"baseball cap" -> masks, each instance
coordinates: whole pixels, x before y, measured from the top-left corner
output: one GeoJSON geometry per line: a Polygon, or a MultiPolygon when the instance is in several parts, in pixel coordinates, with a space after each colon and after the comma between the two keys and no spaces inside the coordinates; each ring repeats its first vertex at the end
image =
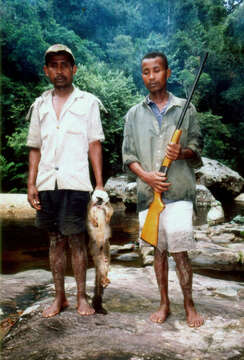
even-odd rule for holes
{"type": "Polygon", "coordinates": [[[59,52],[63,52],[67,53],[72,60],[73,65],[75,63],[75,59],[73,54],[70,48],[69,49],[66,45],[60,44],[54,44],[47,49],[45,53],[45,57],[46,61],[49,55],[53,55],[59,53],[59,52]]]}

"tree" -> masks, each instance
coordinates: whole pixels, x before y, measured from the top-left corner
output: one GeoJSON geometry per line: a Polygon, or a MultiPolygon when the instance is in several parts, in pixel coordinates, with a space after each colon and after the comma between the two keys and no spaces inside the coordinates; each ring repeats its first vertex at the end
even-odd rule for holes
{"type": "Polygon", "coordinates": [[[104,63],[98,63],[96,66],[88,67],[84,65],[80,65],[76,74],[75,83],[81,90],[90,92],[97,96],[102,102],[104,107],[101,108],[102,122],[106,140],[103,145],[104,153],[104,161],[105,177],[110,176],[122,171],[122,167],[121,152],[123,135],[124,117],[129,108],[140,100],[141,96],[137,93],[131,77],[126,77],[123,72],[116,70],[109,70],[108,66],[104,63]]]}

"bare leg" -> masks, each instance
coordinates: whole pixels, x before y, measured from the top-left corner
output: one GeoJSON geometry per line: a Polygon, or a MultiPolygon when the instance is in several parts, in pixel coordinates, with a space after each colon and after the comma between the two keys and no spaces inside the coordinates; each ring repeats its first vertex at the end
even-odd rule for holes
{"type": "Polygon", "coordinates": [[[75,235],[69,235],[69,242],[71,249],[71,254],[72,264],[73,270],[77,285],[77,310],[80,315],[92,315],[95,311],[89,304],[87,300],[86,289],[86,280],[87,258],[87,251],[85,241],[85,234],[77,234],[75,235]]]}
{"type": "Polygon", "coordinates": [[[154,313],[151,315],[150,320],[157,323],[163,323],[167,318],[170,312],[169,300],[168,295],[168,264],[167,253],[165,250],[162,254],[158,249],[155,249],[154,268],[160,293],[161,300],[159,310],[154,313]]]}
{"type": "Polygon", "coordinates": [[[50,246],[49,251],[49,255],[50,267],[52,272],[55,288],[56,294],[54,303],[49,307],[43,311],[43,317],[51,317],[56,315],[63,309],[68,306],[68,302],[65,295],[64,284],[64,279],[66,264],[66,260],[65,245],[67,239],[58,233],[49,233],[50,246]]]}
{"type": "Polygon", "coordinates": [[[204,319],[201,315],[197,313],[192,297],[192,279],[193,277],[192,268],[187,252],[182,252],[178,253],[171,253],[176,263],[176,269],[179,280],[183,294],[184,298],[184,305],[186,313],[187,322],[190,327],[200,327],[204,323],[204,319]]]}
{"type": "Polygon", "coordinates": [[[95,287],[93,301],[92,303],[94,308],[97,313],[106,314],[108,314],[107,313],[106,309],[102,306],[102,298],[104,290],[104,289],[101,283],[101,276],[100,272],[99,272],[96,267],[96,272],[95,287]]]}

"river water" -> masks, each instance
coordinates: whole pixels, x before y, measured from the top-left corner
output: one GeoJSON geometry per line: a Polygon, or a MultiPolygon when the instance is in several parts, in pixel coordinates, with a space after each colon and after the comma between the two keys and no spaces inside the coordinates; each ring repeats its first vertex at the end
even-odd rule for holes
{"type": "MultiPolygon", "coordinates": [[[[4,274],[11,274],[26,270],[37,269],[39,268],[49,270],[48,255],[48,239],[46,234],[35,227],[34,223],[34,219],[28,219],[8,220],[4,219],[1,221],[2,253],[2,268],[1,272],[4,274]]],[[[113,204],[115,210],[111,221],[112,235],[111,244],[117,244],[136,243],[138,232],[138,225],[137,214],[132,211],[125,211],[124,205],[118,204],[113,204]]],[[[228,222],[235,216],[239,214],[244,216],[244,205],[239,203],[229,203],[223,205],[225,212],[225,220],[228,222]]],[[[206,218],[207,212],[206,208],[199,208],[197,217],[194,221],[194,225],[200,225],[206,223],[206,218]]],[[[126,266],[141,266],[140,260],[130,261],[130,263],[122,262],[126,266]]],[[[72,275],[72,270],[68,256],[67,274],[72,275]]],[[[89,266],[93,266],[90,258],[89,260],[89,266]]],[[[112,263],[116,261],[112,256],[112,263]]]]}

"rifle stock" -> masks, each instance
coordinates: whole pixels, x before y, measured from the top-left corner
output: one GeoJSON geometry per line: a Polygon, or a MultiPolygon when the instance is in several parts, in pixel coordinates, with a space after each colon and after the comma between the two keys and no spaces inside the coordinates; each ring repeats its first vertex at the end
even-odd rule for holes
{"type": "Polygon", "coordinates": [[[163,210],[165,206],[161,198],[161,194],[157,192],[154,192],[154,197],[153,201],[150,205],[144,225],[142,230],[141,237],[143,240],[156,247],[157,245],[158,236],[159,218],[160,214],[163,210]]]}
{"type": "MultiPolygon", "coordinates": [[[[146,219],[142,229],[141,236],[143,240],[156,247],[158,240],[158,230],[160,213],[164,210],[165,206],[161,198],[161,194],[154,191],[154,198],[152,203],[150,204],[146,219]]],[[[197,74],[190,93],[185,104],[173,135],[170,142],[175,144],[179,143],[182,130],[180,130],[184,117],[189,105],[196,87],[198,81],[207,58],[208,54],[206,53],[203,59],[197,74]]],[[[162,163],[160,170],[162,172],[166,175],[169,168],[172,162],[172,161],[165,156],[162,163]]]]}
{"type": "MultiPolygon", "coordinates": [[[[142,239],[147,242],[151,245],[157,247],[159,221],[160,213],[164,210],[165,206],[163,202],[161,197],[161,193],[154,192],[154,197],[152,203],[150,204],[146,219],[142,229],[141,236],[142,239]]],[[[165,156],[163,160],[162,165],[160,170],[166,174],[167,174],[167,170],[173,161],[169,159],[165,156]]],[[[171,139],[171,143],[175,143],[175,144],[179,143],[182,130],[176,129],[171,139]]]]}

